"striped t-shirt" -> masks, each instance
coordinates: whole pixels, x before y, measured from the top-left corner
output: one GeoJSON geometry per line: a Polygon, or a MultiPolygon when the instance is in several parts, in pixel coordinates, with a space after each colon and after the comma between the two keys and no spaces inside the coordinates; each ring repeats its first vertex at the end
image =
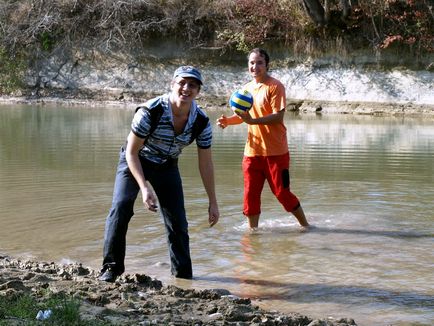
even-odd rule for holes
{"type": "MultiPolygon", "coordinates": [[[[156,106],[161,105],[163,109],[163,113],[154,131],[150,135],[151,121],[149,110],[138,110],[135,114],[131,125],[132,131],[137,137],[147,139],[143,148],[139,151],[139,155],[150,161],[159,164],[165,163],[168,158],[177,158],[181,153],[183,148],[190,144],[193,124],[198,114],[207,116],[194,100],[190,109],[189,117],[183,132],[176,136],[174,130],[172,112],[169,102],[169,94],[165,94],[148,101],[141,106],[147,107],[151,110],[156,106]]],[[[211,147],[212,139],[212,130],[209,120],[207,125],[203,131],[196,137],[196,143],[199,148],[207,148],[211,147]]]]}

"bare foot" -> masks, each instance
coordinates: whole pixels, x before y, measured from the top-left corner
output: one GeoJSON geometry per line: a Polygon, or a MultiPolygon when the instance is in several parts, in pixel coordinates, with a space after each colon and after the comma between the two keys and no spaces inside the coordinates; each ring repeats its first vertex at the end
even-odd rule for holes
{"type": "Polygon", "coordinates": [[[260,230],[259,229],[258,227],[251,227],[250,228],[249,227],[250,233],[256,233],[260,230]]]}
{"type": "Polygon", "coordinates": [[[313,230],[314,228],[315,230],[315,226],[310,224],[306,225],[300,225],[300,231],[303,232],[308,232],[313,230]]]}

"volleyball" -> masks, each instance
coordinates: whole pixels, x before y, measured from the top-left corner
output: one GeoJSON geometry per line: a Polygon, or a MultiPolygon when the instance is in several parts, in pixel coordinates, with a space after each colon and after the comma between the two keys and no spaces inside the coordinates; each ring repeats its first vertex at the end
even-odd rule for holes
{"type": "Polygon", "coordinates": [[[234,112],[247,112],[252,107],[253,103],[253,97],[249,91],[245,90],[238,90],[233,93],[232,94],[229,101],[229,104],[231,108],[234,112]]]}

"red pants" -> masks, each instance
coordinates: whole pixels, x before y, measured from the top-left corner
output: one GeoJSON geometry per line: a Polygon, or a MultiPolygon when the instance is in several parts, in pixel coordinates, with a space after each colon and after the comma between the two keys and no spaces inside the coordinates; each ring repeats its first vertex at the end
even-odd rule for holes
{"type": "Polygon", "coordinates": [[[292,212],[300,206],[299,200],[290,190],[289,163],[290,162],[289,153],[277,156],[268,156],[244,157],[242,165],[244,177],[244,205],[243,214],[247,216],[257,215],[261,213],[261,195],[265,181],[267,180],[271,190],[278,200],[283,206],[287,212],[292,212]]]}

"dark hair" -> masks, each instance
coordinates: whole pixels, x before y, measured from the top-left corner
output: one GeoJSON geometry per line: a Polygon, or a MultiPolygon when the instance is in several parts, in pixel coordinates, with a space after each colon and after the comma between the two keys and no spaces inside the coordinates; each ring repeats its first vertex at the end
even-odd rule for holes
{"type": "Polygon", "coordinates": [[[253,53],[257,54],[265,58],[266,66],[268,69],[270,58],[268,54],[265,49],[259,48],[254,48],[249,52],[248,57],[253,53]]]}

